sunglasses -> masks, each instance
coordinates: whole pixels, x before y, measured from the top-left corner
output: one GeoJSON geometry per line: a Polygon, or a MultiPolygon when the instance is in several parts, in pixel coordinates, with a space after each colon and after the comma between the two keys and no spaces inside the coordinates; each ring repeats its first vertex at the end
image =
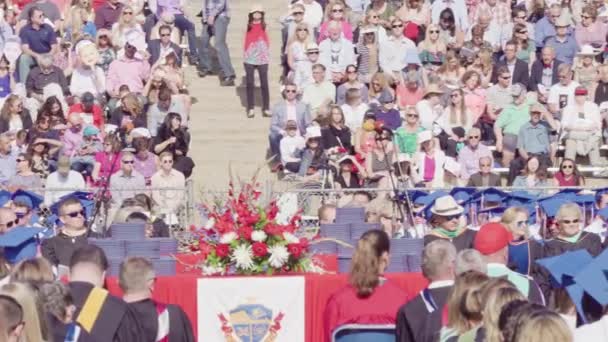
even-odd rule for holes
{"type": "Polygon", "coordinates": [[[0,224],[0,225],[4,225],[9,229],[13,227],[14,225],[18,224],[18,219],[16,219],[16,220],[8,222],[4,224],[0,224]]]}
{"type": "Polygon", "coordinates": [[[349,70],[345,72],[348,74],[355,74],[356,72],[356,70],[349,70]]]}
{"type": "Polygon", "coordinates": [[[16,159],[16,161],[17,163],[27,161],[24,159],[16,159]]]}
{"type": "Polygon", "coordinates": [[[296,93],[296,90],[294,89],[286,89],[285,92],[288,93],[296,93]]]}
{"type": "Polygon", "coordinates": [[[127,164],[134,164],[134,160],[123,160],[122,163],[127,164]]]}
{"type": "Polygon", "coordinates": [[[173,160],[165,160],[161,162],[164,164],[172,164],[173,162],[173,160]]]}
{"type": "Polygon", "coordinates": [[[332,9],[332,12],[336,13],[343,12],[343,9],[332,9]]]}
{"type": "Polygon", "coordinates": [[[481,164],[481,167],[491,167],[491,164],[481,164]]]}
{"type": "Polygon", "coordinates": [[[561,223],[568,224],[575,224],[580,222],[580,220],[579,219],[576,219],[572,220],[561,220],[561,223]]]}
{"type": "Polygon", "coordinates": [[[512,77],[510,76],[502,76],[499,78],[506,80],[510,79],[512,77]]]}
{"type": "Polygon", "coordinates": [[[79,216],[85,217],[85,213],[84,209],[76,212],[68,213],[64,214],[72,218],[75,218],[79,216]]]}
{"type": "Polygon", "coordinates": [[[168,37],[171,35],[169,34],[162,34],[159,36],[164,37],[168,37]]]}
{"type": "Polygon", "coordinates": [[[437,34],[441,32],[438,30],[432,30],[428,32],[431,34],[435,34],[436,33],[437,34]]]}
{"type": "Polygon", "coordinates": [[[305,13],[303,12],[295,12],[292,14],[297,15],[302,15],[305,13]]]}
{"type": "Polygon", "coordinates": [[[295,31],[299,32],[303,32],[301,31],[308,32],[308,29],[306,28],[300,28],[295,31]]]}
{"type": "Polygon", "coordinates": [[[406,114],[407,117],[412,117],[417,118],[420,116],[417,114],[406,114]]]}
{"type": "Polygon", "coordinates": [[[476,135],[474,136],[470,136],[467,138],[472,139],[478,139],[481,137],[476,135]]]}
{"type": "Polygon", "coordinates": [[[572,169],[575,167],[572,165],[564,165],[563,164],[562,169],[572,169]]]}
{"type": "Polygon", "coordinates": [[[447,221],[450,221],[455,219],[459,219],[461,216],[461,214],[455,214],[457,215],[445,216],[445,217],[447,221]]]}
{"type": "Polygon", "coordinates": [[[309,55],[317,55],[320,53],[317,51],[311,51],[306,53],[309,55]]]}
{"type": "Polygon", "coordinates": [[[123,12],[124,15],[131,15],[134,13],[132,12],[123,12]]]}
{"type": "Polygon", "coordinates": [[[402,28],[403,26],[403,24],[400,24],[396,25],[392,25],[392,28],[402,28]]]}

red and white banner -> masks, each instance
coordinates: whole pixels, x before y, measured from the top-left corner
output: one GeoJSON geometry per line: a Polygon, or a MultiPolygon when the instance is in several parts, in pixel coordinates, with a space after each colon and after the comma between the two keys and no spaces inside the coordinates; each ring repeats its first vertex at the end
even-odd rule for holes
{"type": "Polygon", "coordinates": [[[236,341],[241,342],[305,341],[305,280],[303,276],[283,277],[242,277],[208,278],[198,279],[197,287],[198,295],[198,342],[236,341]]]}

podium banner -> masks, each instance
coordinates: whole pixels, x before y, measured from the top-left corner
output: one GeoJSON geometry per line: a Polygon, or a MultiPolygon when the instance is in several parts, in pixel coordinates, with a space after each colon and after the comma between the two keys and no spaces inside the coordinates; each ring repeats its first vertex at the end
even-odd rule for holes
{"type": "Polygon", "coordinates": [[[282,276],[278,277],[242,277],[208,278],[198,279],[197,285],[198,331],[198,342],[217,342],[221,341],[240,342],[305,341],[305,280],[303,276],[282,276]]]}

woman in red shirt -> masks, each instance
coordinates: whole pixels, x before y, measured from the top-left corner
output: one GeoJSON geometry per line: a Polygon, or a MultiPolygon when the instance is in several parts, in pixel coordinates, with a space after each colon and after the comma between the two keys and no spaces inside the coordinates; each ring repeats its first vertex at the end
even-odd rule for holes
{"type": "Polygon", "coordinates": [[[561,163],[559,170],[554,175],[554,180],[556,184],[560,187],[568,187],[585,186],[585,181],[584,176],[581,174],[573,160],[566,158],[564,158],[561,163]]]}
{"type": "Polygon", "coordinates": [[[389,249],[390,241],[388,236],[383,230],[370,230],[363,234],[358,242],[352,259],[351,270],[349,277],[349,284],[332,295],[328,300],[324,314],[324,325],[326,341],[331,341],[331,337],[334,331],[339,327],[346,324],[395,324],[397,311],[408,299],[407,293],[392,282],[382,276],[389,263],[389,249]]]}

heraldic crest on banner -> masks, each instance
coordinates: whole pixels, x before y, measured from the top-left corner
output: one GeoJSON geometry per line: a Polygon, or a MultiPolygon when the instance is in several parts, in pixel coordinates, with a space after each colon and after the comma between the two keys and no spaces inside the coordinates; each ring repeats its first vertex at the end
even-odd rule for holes
{"type": "Polygon", "coordinates": [[[273,313],[271,309],[257,303],[250,299],[247,304],[242,304],[229,311],[228,319],[223,313],[217,314],[221,324],[221,328],[227,342],[274,342],[281,327],[280,323],[284,316],[284,313],[280,312],[273,318],[273,313]]]}

